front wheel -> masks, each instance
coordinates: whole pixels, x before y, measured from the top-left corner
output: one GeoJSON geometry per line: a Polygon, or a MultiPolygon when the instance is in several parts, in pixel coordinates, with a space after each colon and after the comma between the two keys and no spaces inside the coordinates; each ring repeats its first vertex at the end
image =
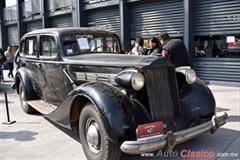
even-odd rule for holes
{"type": "Polygon", "coordinates": [[[34,110],[31,106],[27,104],[27,98],[26,91],[22,82],[22,80],[19,85],[19,94],[21,106],[24,112],[30,114],[34,112],[34,110]]]}
{"type": "Polygon", "coordinates": [[[110,140],[104,124],[100,114],[96,107],[97,106],[95,106],[91,104],[87,104],[83,109],[80,115],[79,124],[79,128],[80,140],[82,144],[85,154],[88,160],[119,160],[120,158],[121,153],[120,149],[120,145],[112,142],[110,140]]]}

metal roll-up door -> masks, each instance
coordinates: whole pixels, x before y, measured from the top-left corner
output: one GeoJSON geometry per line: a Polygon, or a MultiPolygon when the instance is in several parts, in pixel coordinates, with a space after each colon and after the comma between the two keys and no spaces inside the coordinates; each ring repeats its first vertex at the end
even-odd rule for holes
{"type": "Polygon", "coordinates": [[[197,58],[195,59],[194,60],[194,68],[196,72],[198,77],[207,82],[214,81],[229,82],[236,83],[240,83],[240,69],[239,71],[240,65],[240,59],[238,58],[197,58]]]}
{"type": "Polygon", "coordinates": [[[29,32],[37,29],[41,29],[42,27],[42,21],[40,20],[36,20],[38,21],[34,21],[26,22],[26,32],[29,32]]]}
{"type": "Polygon", "coordinates": [[[168,32],[171,36],[175,37],[179,37],[183,36],[183,1],[181,0],[158,0],[157,2],[153,2],[137,4],[133,3],[131,6],[130,12],[131,34],[132,38],[136,37],[137,36],[147,37],[154,36],[158,35],[160,31],[164,31],[168,32]]]}
{"type": "Polygon", "coordinates": [[[116,33],[116,34],[120,35],[120,21],[119,10],[116,6],[116,8],[107,9],[103,9],[95,11],[91,10],[92,11],[88,12],[88,26],[91,27],[95,27],[99,28],[116,33]]]}
{"type": "Polygon", "coordinates": [[[73,26],[72,15],[70,14],[66,14],[68,15],[63,15],[55,16],[50,18],[50,27],[55,27],[59,28],[64,27],[62,28],[67,27],[71,27],[73,26]]]}
{"type": "Polygon", "coordinates": [[[198,1],[194,1],[194,24],[195,35],[214,35],[233,34],[240,33],[240,0],[196,0],[198,1]]]}
{"type": "Polygon", "coordinates": [[[19,41],[18,38],[18,29],[17,25],[11,25],[7,27],[8,37],[8,45],[18,45],[19,41]]]}

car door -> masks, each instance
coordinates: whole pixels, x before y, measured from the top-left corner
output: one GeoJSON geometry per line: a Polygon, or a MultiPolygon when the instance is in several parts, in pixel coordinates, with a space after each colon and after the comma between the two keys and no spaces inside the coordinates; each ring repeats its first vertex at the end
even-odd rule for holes
{"type": "Polygon", "coordinates": [[[37,42],[38,37],[36,36],[29,36],[22,40],[20,44],[20,48],[19,52],[20,56],[20,63],[21,67],[25,67],[27,70],[28,77],[31,79],[34,86],[33,85],[36,94],[37,94],[40,98],[42,94],[41,93],[40,86],[38,85],[40,80],[42,79],[37,79],[39,78],[38,73],[39,75],[38,56],[38,40],[37,42]]]}
{"type": "Polygon", "coordinates": [[[42,82],[42,86],[44,89],[44,96],[45,100],[52,104],[59,105],[62,101],[65,95],[64,77],[63,73],[63,69],[61,63],[62,62],[58,52],[58,48],[57,38],[53,35],[40,35],[40,53],[39,58],[41,62],[42,66],[41,67],[42,73],[44,80],[43,84],[42,82]]]}

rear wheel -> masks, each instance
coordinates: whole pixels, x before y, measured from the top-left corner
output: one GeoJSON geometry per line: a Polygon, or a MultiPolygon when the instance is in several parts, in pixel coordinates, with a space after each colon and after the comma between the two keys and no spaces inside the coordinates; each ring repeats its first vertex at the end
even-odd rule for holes
{"type": "Polygon", "coordinates": [[[121,153],[120,149],[120,145],[112,142],[110,140],[104,124],[100,114],[94,105],[90,104],[87,104],[83,109],[80,115],[79,126],[80,140],[82,144],[85,154],[88,160],[119,160],[120,158],[121,153]]]}
{"type": "Polygon", "coordinates": [[[27,98],[26,91],[22,82],[23,81],[20,81],[19,88],[19,94],[21,106],[24,112],[30,114],[34,112],[34,110],[31,106],[27,104],[27,98]]]}

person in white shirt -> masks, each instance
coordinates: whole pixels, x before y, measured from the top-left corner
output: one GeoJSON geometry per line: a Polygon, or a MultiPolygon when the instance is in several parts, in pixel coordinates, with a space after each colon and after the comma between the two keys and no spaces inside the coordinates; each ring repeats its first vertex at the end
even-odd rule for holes
{"type": "Polygon", "coordinates": [[[9,46],[7,49],[7,51],[5,51],[5,55],[7,60],[6,61],[6,62],[8,66],[9,71],[8,75],[9,79],[11,76],[13,79],[14,76],[13,75],[14,61],[14,53],[12,51],[12,47],[9,46]]]}

